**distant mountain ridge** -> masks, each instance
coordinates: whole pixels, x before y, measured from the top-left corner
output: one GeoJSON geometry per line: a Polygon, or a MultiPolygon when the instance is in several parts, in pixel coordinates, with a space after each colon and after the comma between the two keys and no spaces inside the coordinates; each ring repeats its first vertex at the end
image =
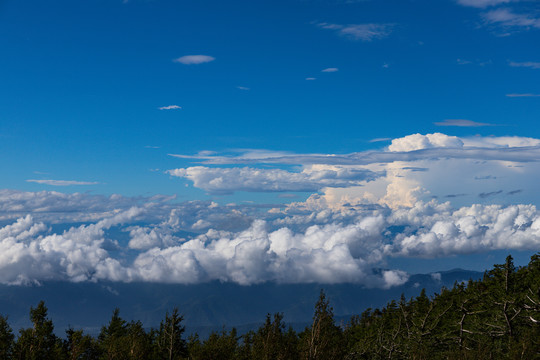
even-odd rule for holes
{"type": "Polygon", "coordinates": [[[350,315],[359,314],[368,308],[380,308],[393,299],[398,299],[402,293],[408,298],[419,294],[423,287],[429,295],[439,291],[443,287],[452,287],[454,283],[482,277],[482,272],[455,269],[436,273],[411,275],[405,284],[387,289],[367,288],[358,284],[284,284],[268,283],[246,286],[229,283],[214,282],[192,285],[144,283],[117,283],[109,282],[87,283],[48,282],[38,286],[14,286],[0,285],[0,314],[8,315],[10,324],[15,331],[31,324],[28,318],[29,308],[44,300],[58,335],[63,336],[66,328],[84,329],[91,334],[97,334],[101,326],[107,324],[114,308],[118,307],[122,317],[128,320],[141,320],[145,327],[157,327],[167,312],[176,306],[184,316],[187,333],[195,331],[206,333],[212,329],[236,326],[240,331],[256,327],[263,322],[267,313],[283,312],[285,321],[298,327],[309,323],[313,315],[313,308],[321,289],[325,290],[337,319],[346,321],[350,315]]]}

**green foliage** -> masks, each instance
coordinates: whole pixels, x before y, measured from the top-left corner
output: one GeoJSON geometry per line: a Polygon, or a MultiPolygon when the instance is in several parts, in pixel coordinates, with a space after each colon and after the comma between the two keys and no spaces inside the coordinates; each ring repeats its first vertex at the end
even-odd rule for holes
{"type": "Polygon", "coordinates": [[[298,339],[296,334],[290,326],[286,331],[286,326],[283,320],[283,313],[275,313],[272,320],[271,314],[267,314],[265,322],[256,332],[250,332],[243,337],[243,345],[240,351],[239,358],[246,359],[276,360],[287,359],[295,359],[299,358],[298,349],[298,339]]]}
{"type": "Polygon", "coordinates": [[[319,298],[315,306],[315,310],[311,327],[305,329],[300,336],[302,354],[302,358],[310,360],[321,359],[338,359],[343,357],[343,347],[344,341],[341,328],[335,325],[333,309],[330,305],[323,290],[321,290],[319,298]]]}
{"type": "Polygon", "coordinates": [[[11,328],[9,325],[6,317],[0,315],[0,360],[8,359],[12,356],[13,344],[14,336],[11,328]]]}
{"type": "Polygon", "coordinates": [[[156,358],[158,359],[171,360],[180,359],[185,356],[187,356],[187,346],[186,341],[181,338],[186,328],[180,323],[183,321],[183,317],[179,313],[178,309],[176,307],[171,314],[167,313],[164,321],[161,322],[159,332],[155,341],[156,346],[155,350],[156,358]]]}
{"type": "Polygon", "coordinates": [[[223,330],[219,332],[212,332],[207,340],[206,340],[201,343],[197,335],[192,337],[188,346],[190,351],[189,354],[190,359],[199,360],[231,360],[236,358],[239,350],[238,337],[236,329],[234,328],[229,332],[223,330]]]}
{"type": "Polygon", "coordinates": [[[38,360],[57,359],[61,348],[61,344],[54,334],[54,329],[53,322],[47,318],[47,308],[42,300],[35,308],[30,308],[30,319],[33,325],[33,328],[23,329],[19,331],[19,337],[15,345],[15,358],[33,360],[38,360]]]}
{"type": "Polygon", "coordinates": [[[97,343],[92,337],[88,335],[84,335],[83,330],[76,330],[69,328],[66,332],[67,339],[64,343],[64,349],[65,359],[74,360],[87,360],[94,359],[98,358],[99,354],[99,348],[97,343]]]}

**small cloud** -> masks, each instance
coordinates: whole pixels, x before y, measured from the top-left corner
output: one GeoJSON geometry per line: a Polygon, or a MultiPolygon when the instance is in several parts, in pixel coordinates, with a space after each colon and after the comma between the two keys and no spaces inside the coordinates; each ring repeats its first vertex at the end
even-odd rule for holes
{"type": "Polygon", "coordinates": [[[509,61],[509,66],[514,67],[524,67],[534,69],[540,69],[540,62],[515,62],[511,61],[510,63],[509,61]]]}
{"type": "Polygon", "coordinates": [[[540,19],[533,17],[528,14],[520,14],[514,13],[508,9],[497,9],[488,12],[483,15],[484,20],[489,23],[499,24],[503,26],[510,27],[522,27],[529,28],[531,27],[540,28],[540,19]]]}
{"type": "Polygon", "coordinates": [[[251,90],[250,89],[249,87],[239,86],[237,86],[237,89],[247,91],[251,90]]]}
{"type": "Polygon", "coordinates": [[[154,149],[158,149],[161,147],[157,146],[154,146],[146,145],[145,148],[154,149]]]}
{"type": "Polygon", "coordinates": [[[291,198],[295,198],[299,197],[295,194],[291,194],[285,193],[287,194],[280,194],[276,197],[281,198],[289,199],[291,198]]]}
{"type": "Polygon", "coordinates": [[[458,4],[464,6],[480,8],[484,8],[510,2],[512,0],[457,0],[458,4]]]}
{"type": "Polygon", "coordinates": [[[402,167],[402,170],[407,170],[415,172],[425,172],[430,170],[428,168],[418,167],[409,166],[407,167],[402,167]]]}
{"type": "Polygon", "coordinates": [[[497,179],[497,177],[492,175],[489,175],[485,176],[476,176],[475,175],[474,180],[492,180],[497,179]]]}
{"type": "Polygon", "coordinates": [[[164,106],[157,108],[160,110],[170,110],[181,109],[183,108],[177,105],[167,105],[169,106],[164,106]]]}
{"type": "Polygon", "coordinates": [[[205,55],[186,55],[173,60],[175,62],[181,63],[186,65],[199,64],[211,62],[215,60],[215,58],[211,56],[205,55]]]}
{"type": "Polygon", "coordinates": [[[316,78],[312,77],[308,77],[304,79],[310,81],[316,80],[316,78]]]}
{"type": "Polygon", "coordinates": [[[463,119],[447,119],[441,122],[435,122],[434,124],[438,126],[447,126],[466,127],[476,127],[489,126],[493,126],[493,124],[477,122],[469,120],[463,119]]]}
{"type": "Polygon", "coordinates": [[[513,93],[509,94],[506,94],[506,97],[516,98],[517,97],[540,97],[540,94],[526,93],[513,93]]]}
{"type": "Polygon", "coordinates": [[[460,194],[450,194],[443,196],[446,198],[455,198],[465,196],[467,196],[467,194],[462,193],[460,194]]]}
{"type": "Polygon", "coordinates": [[[481,198],[485,198],[500,194],[504,191],[500,190],[498,191],[496,191],[484,193],[480,193],[478,196],[481,198]]]}
{"type": "Polygon", "coordinates": [[[324,69],[320,72],[337,72],[340,70],[337,68],[327,68],[325,69],[324,69]]]}
{"type": "Polygon", "coordinates": [[[69,186],[78,185],[76,186],[85,185],[96,185],[100,183],[98,182],[74,181],[70,180],[69,180],[40,180],[30,179],[25,181],[30,182],[47,185],[54,186],[69,186]]]}
{"type": "Polygon", "coordinates": [[[435,281],[440,282],[442,279],[441,273],[431,273],[431,278],[435,281]]]}
{"type": "Polygon", "coordinates": [[[517,190],[510,191],[506,194],[510,195],[513,195],[523,192],[523,190],[519,189],[517,190]]]}
{"type": "Polygon", "coordinates": [[[393,25],[391,24],[378,24],[374,23],[362,24],[351,24],[347,25],[333,24],[322,22],[324,23],[318,23],[317,26],[323,29],[336,30],[338,34],[349,38],[355,40],[365,41],[367,42],[387,37],[391,32],[393,25]]]}
{"type": "Polygon", "coordinates": [[[457,61],[458,64],[461,65],[465,65],[472,64],[472,61],[461,59],[458,58],[457,61]]]}
{"type": "Polygon", "coordinates": [[[384,68],[388,68],[391,66],[387,63],[385,63],[381,66],[384,68]]]}
{"type": "Polygon", "coordinates": [[[392,140],[392,138],[375,138],[368,141],[371,143],[378,142],[384,142],[392,140]]]}
{"type": "Polygon", "coordinates": [[[492,62],[491,60],[483,61],[477,59],[473,61],[469,60],[462,59],[458,58],[456,61],[458,65],[471,65],[484,66],[492,64],[492,62]]]}

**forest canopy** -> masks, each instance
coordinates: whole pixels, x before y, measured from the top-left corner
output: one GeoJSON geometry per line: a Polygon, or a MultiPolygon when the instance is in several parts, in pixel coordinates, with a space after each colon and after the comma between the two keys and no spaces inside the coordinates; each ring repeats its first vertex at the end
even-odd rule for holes
{"type": "Polygon", "coordinates": [[[194,333],[186,337],[182,312],[176,308],[166,313],[158,328],[146,329],[140,321],[127,321],[122,318],[119,309],[115,309],[108,324],[104,325],[96,338],[81,330],[67,329],[64,339],[55,335],[53,322],[48,316],[48,310],[43,300],[29,311],[32,327],[20,329],[17,333],[10,327],[8,315],[0,316],[0,359],[222,359],[486,359],[530,359],[540,357],[540,254],[535,254],[527,266],[516,268],[511,256],[485,273],[481,280],[454,284],[452,289],[442,288],[440,292],[429,297],[423,289],[419,296],[408,299],[403,296],[398,300],[392,300],[383,309],[367,309],[362,314],[352,316],[346,324],[336,322],[330,301],[322,289],[315,305],[312,323],[299,333],[287,325],[282,313],[268,314],[259,328],[240,335],[235,329],[214,331],[204,340],[194,333]]]}

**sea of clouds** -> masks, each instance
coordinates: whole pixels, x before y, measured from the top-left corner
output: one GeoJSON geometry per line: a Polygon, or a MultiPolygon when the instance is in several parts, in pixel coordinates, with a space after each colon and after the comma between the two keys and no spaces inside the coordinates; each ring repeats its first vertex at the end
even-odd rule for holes
{"type": "Polygon", "coordinates": [[[166,172],[174,178],[180,177],[211,193],[220,194],[242,191],[282,192],[299,191],[315,192],[306,200],[282,205],[231,204],[223,205],[210,201],[178,202],[173,196],[127,197],[119,195],[66,194],[52,191],[31,192],[0,190],[0,284],[29,284],[53,280],[78,282],[89,281],[155,282],[189,284],[213,281],[232,282],[244,285],[266,282],[289,283],[357,283],[373,287],[390,287],[407,282],[408,274],[398,269],[387,269],[390,258],[437,258],[502,249],[540,250],[540,215],[534,203],[534,176],[539,172],[540,140],[514,137],[481,137],[461,138],[438,134],[416,134],[394,140],[384,149],[347,155],[252,152],[226,156],[205,153],[191,157],[203,162],[203,166],[173,169],[166,172]],[[296,169],[258,168],[257,164],[297,164],[296,169]],[[527,196],[530,201],[521,203],[518,196],[527,196]],[[468,204],[461,204],[453,199],[467,199],[468,204]]]}

